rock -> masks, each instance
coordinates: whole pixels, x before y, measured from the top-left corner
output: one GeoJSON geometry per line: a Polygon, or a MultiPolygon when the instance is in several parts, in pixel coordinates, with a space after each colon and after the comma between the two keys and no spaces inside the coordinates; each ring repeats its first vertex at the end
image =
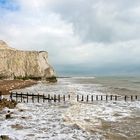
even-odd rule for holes
{"type": "Polygon", "coordinates": [[[16,129],[17,130],[23,129],[24,127],[23,126],[19,124],[14,124],[16,125],[11,125],[11,127],[16,129]]]}
{"type": "Polygon", "coordinates": [[[5,135],[2,135],[0,136],[1,140],[10,140],[9,136],[5,135]]]}
{"type": "Polygon", "coordinates": [[[45,80],[49,80],[52,82],[56,82],[56,78],[55,73],[52,67],[49,65],[48,60],[48,53],[45,51],[23,51],[14,49],[9,47],[4,41],[0,41],[0,79],[25,79],[23,80],[30,79],[41,80],[41,79],[45,80]]]}
{"type": "Polygon", "coordinates": [[[10,119],[11,118],[11,114],[9,113],[5,115],[6,120],[7,119],[10,119]]]}
{"type": "Polygon", "coordinates": [[[10,101],[4,98],[3,98],[0,103],[0,108],[1,110],[6,107],[12,109],[17,105],[16,101],[12,100],[14,101],[10,101]]]}

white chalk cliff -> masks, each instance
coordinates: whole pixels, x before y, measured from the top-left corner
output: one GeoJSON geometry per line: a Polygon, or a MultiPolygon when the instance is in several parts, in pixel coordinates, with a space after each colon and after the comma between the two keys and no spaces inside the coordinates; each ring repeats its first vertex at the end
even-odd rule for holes
{"type": "Polygon", "coordinates": [[[26,78],[32,79],[36,79],[41,80],[39,79],[48,80],[52,80],[50,79],[56,80],[55,77],[55,73],[52,67],[49,65],[48,60],[48,53],[45,51],[25,51],[17,50],[13,48],[10,48],[6,43],[6,42],[0,40],[0,79],[17,79],[15,78],[21,79],[19,78],[28,79],[26,78]]]}

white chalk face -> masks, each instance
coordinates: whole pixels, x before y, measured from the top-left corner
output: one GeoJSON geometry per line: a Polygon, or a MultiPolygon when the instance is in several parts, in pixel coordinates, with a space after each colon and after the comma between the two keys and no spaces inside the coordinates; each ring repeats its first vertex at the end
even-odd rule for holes
{"type": "Polygon", "coordinates": [[[55,67],[56,71],[61,74],[77,75],[77,73],[82,75],[93,74],[139,74],[140,58],[140,46],[139,48],[140,40],[140,13],[140,0],[131,1],[133,0],[105,0],[107,1],[101,0],[68,0],[70,1],[62,0],[40,0],[32,0],[28,1],[22,0],[6,0],[4,1],[0,1],[0,18],[3,20],[0,20],[0,39],[6,41],[11,47],[19,49],[34,50],[43,50],[48,51],[50,61],[55,67]]]}

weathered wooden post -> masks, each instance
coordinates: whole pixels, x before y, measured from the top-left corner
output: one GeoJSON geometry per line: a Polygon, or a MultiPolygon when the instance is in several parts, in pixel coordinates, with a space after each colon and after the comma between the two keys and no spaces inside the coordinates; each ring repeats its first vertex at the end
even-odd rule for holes
{"type": "Polygon", "coordinates": [[[27,93],[27,104],[28,102],[28,91],[27,93]]]}
{"type": "Polygon", "coordinates": [[[54,102],[56,102],[56,95],[54,93],[54,102]]]}
{"type": "Polygon", "coordinates": [[[131,102],[133,100],[133,96],[131,94],[131,102]]]}
{"type": "Polygon", "coordinates": [[[60,95],[58,95],[58,100],[60,103],[60,95]]]}
{"type": "Polygon", "coordinates": [[[117,95],[115,95],[115,101],[117,101],[117,95]]]}
{"type": "Polygon", "coordinates": [[[125,94],[124,98],[125,102],[127,100],[127,96],[125,94]]]}
{"type": "Polygon", "coordinates": [[[91,95],[91,100],[93,103],[93,95],[91,95]]]}
{"type": "Polygon", "coordinates": [[[17,91],[16,94],[16,103],[18,101],[17,98],[17,91]]]}
{"type": "Polygon", "coordinates": [[[38,94],[37,98],[38,100],[38,104],[39,102],[39,97],[40,95],[38,94]]]}
{"type": "Polygon", "coordinates": [[[101,102],[103,99],[102,94],[101,96],[101,102]]]}
{"type": "Polygon", "coordinates": [[[65,95],[63,95],[63,100],[65,103],[65,95]]]}
{"type": "Polygon", "coordinates": [[[70,101],[70,95],[69,93],[68,98],[70,101]]]}
{"type": "Polygon", "coordinates": [[[82,95],[82,97],[81,101],[84,101],[84,95],[82,95]]]}
{"type": "Polygon", "coordinates": [[[108,99],[108,95],[106,95],[106,102],[108,99]]]}
{"type": "Polygon", "coordinates": [[[87,96],[87,103],[89,98],[87,94],[87,96]]]}
{"type": "Polygon", "coordinates": [[[79,101],[79,95],[77,95],[77,101],[79,101]]]}
{"type": "Polygon", "coordinates": [[[22,95],[22,91],[21,94],[21,103],[22,101],[22,97],[23,99],[22,95]]]}
{"type": "Polygon", "coordinates": [[[43,104],[45,101],[45,97],[43,93],[43,104]]]}
{"type": "Polygon", "coordinates": [[[13,93],[11,91],[10,95],[10,99],[12,102],[13,98],[12,100],[13,96],[13,93]]]}
{"type": "Polygon", "coordinates": [[[50,102],[50,94],[48,94],[48,102],[50,102]]]}
{"type": "Polygon", "coordinates": [[[137,100],[138,99],[136,94],[135,99],[137,100]]]}
{"type": "Polygon", "coordinates": [[[110,95],[110,100],[112,100],[113,95],[110,95]]]}
{"type": "Polygon", "coordinates": [[[98,95],[96,95],[96,99],[98,102],[98,95]]]}
{"type": "Polygon", "coordinates": [[[32,92],[32,101],[34,104],[34,94],[32,92]]]}

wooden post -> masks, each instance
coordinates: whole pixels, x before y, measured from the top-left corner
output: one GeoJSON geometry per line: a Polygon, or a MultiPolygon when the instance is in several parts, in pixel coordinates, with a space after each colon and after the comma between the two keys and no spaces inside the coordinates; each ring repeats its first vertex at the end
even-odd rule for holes
{"type": "Polygon", "coordinates": [[[48,102],[50,102],[50,94],[48,94],[48,102]]]}
{"type": "Polygon", "coordinates": [[[124,99],[126,102],[127,97],[125,94],[124,99]]]}
{"type": "Polygon", "coordinates": [[[108,99],[108,95],[106,95],[106,102],[108,99]]]}
{"type": "Polygon", "coordinates": [[[34,94],[32,92],[32,101],[34,104],[34,94]]]}
{"type": "Polygon", "coordinates": [[[96,100],[98,100],[98,95],[96,95],[96,100]]]}
{"type": "Polygon", "coordinates": [[[102,94],[101,96],[101,102],[103,99],[102,94]]]}
{"type": "Polygon", "coordinates": [[[91,97],[91,101],[93,102],[93,94],[91,97]]]}
{"type": "Polygon", "coordinates": [[[117,101],[117,95],[115,95],[115,101],[117,101]]]}
{"type": "Polygon", "coordinates": [[[58,100],[60,103],[60,95],[58,95],[58,100]]]}
{"type": "Polygon", "coordinates": [[[17,91],[16,94],[16,103],[18,101],[17,98],[17,91]]]}
{"type": "Polygon", "coordinates": [[[56,95],[54,95],[54,102],[56,102],[56,95]]]}
{"type": "Polygon", "coordinates": [[[39,97],[40,95],[38,94],[37,98],[38,100],[38,104],[39,102],[39,97]]]}
{"type": "Polygon", "coordinates": [[[13,93],[11,91],[10,95],[10,99],[12,102],[13,98],[12,100],[13,96],[13,93]]]}
{"type": "Polygon", "coordinates": [[[133,96],[131,94],[131,102],[133,100],[133,96]]]}
{"type": "Polygon", "coordinates": [[[79,101],[79,95],[77,95],[77,101],[79,101]]]}
{"type": "Polygon", "coordinates": [[[68,99],[70,100],[70,95],[68,95],[68,99]]]}
{"type": "Polygon", "coordinates": [[[112,100],[113,95],[110,95],[110,100],[112,100]]]}
{"type": "Polygon", "coordinates": [[[88,101],[88,94],[87,96],[87,103],[88,101]]]}
{"type": "Polygon", "coordinates": [[[28,102],[28,91],[27,93],[27,104],[28,102]]]}
{"type": "Polygon", "coordinates": [[[21,103],[22,101],[22,91],[21,93],[21,103]]]}
{"type": "Polygon", "coordinates": [[[43,93],[43,104],[45,101],[45,97],[43,93]]]}
{"type": "Polygon", "coordinates": [[[63,100],[65,103],[65,95],[63,95],[63,100]]]}
{"type": "Polygon", "coordinates": [[[135,99],[137,100],[138,99],[136,94],[135,99]]]}
{"type": "Polygon", "coordinates": [[[84,101],[84,96],[82,94],[82,98],[81,101],[84,101]]]}

